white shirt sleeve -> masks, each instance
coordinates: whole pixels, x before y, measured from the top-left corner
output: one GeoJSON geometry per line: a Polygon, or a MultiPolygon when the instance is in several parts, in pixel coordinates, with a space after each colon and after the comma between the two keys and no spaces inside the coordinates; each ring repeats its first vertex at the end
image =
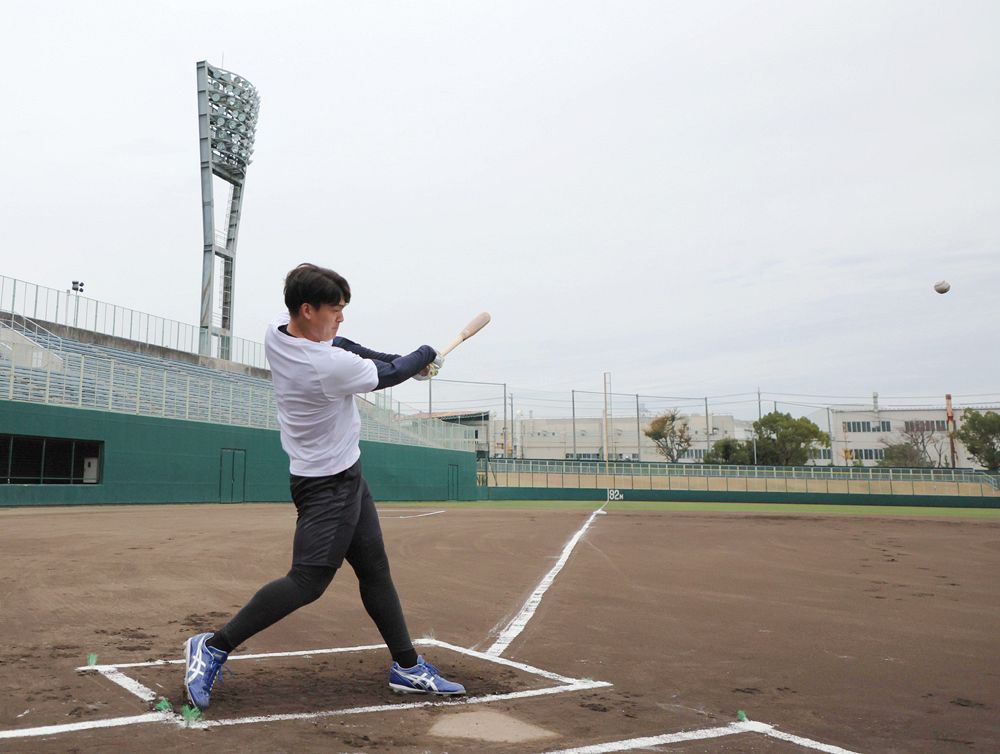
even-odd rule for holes
{"type": "Polygon", "coordinates": [[[378,372],[374,363],[344,350],[325,345],[325,351],[317,351],[312,360],[316,368],[324,395],[331,398],[370,392],[378,385],[378,372]]]}

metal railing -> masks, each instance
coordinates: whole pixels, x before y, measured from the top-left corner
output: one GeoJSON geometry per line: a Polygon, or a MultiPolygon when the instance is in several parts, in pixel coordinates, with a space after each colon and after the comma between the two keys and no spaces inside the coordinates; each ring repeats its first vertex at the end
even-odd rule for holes
{"type": "MultiPolygon", "coordinates": [[[[62,291],[0,275],[0,310],[36,320],[89,330],[103,334],[190,353],[198,353],[200,327],[85,297],[71,291],[62,291]]],[[[256,367],[267,368],[263,344],[232,336],[228,360],[256,367]]],[[[218,350],[218,338],[213,338],[213,349],[218,350]]]]}
{"type": "MultiPolygon", "coordinates": [[[[488,465],[491,473],[589,475],[608,475],[624,477],[661,477],[665,476],[690,477],[721,477],[761,479],[791,479],[839,481],[935,482],[962,482],[988,485],[1000,490],[1000,476],[970,469],[926,468],[803,466],[789,467],[652,462],[549,460],[536,460],[501,458],[489,458],[488,465]]],[[[486,461],[480,461],[481,470],[485,471],[486,461]]]]}

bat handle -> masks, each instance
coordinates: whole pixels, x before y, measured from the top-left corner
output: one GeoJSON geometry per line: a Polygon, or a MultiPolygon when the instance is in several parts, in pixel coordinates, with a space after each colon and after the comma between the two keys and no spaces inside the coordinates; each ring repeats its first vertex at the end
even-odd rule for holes
{"type": "Polygon", "coordinates": [[[439,356],[444,357],[449,353],[462,342],[463,342],[464,338],[459,337],[454,340],[450,343],[438,353],[439,356]]]}

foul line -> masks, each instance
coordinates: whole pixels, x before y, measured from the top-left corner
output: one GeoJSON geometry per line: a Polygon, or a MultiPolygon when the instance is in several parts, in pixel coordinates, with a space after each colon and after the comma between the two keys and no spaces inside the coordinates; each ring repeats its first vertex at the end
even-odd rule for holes
{"type": "Polygon", "coordinates": [[[496,642],[486,650],[486,654],[492,656],[498,656],[503,653],[514,639],[521,633],[533,616],[539,606],[543,596],[566,563],[572,551],[598,514],[604,514],[605,505],[594,511],[583,526],[569,541],[564,548],[560,557],[555,565],[538,585],[517,614],[501,632],[496,642]]]}
{"type": "Polygon", "coordinates": [[[415,515],[399,516],[396,518],[403,519],[409,519],[430,516],[441,514],[445,512],[445,510],[438,510],[431,512],[423,513],[415,515]]]}

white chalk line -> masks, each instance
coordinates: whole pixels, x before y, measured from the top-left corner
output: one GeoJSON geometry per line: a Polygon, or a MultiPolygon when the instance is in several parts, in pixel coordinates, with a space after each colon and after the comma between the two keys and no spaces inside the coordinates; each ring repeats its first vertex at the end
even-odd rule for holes
{"type": "Polygon", "coordinates": [[[306,713],[291,713],[215,720],[197,721],[191,727],[209,728],[214,727],[308,719],[412,709],[418,708],[464,706],[566,693],[608,687],[613,684],[600,681],[592,681],[568,685],[491,695],[435,701],[428,700],[417,702],[397,704],[390,704],[306,713]]]}
{"type": "Polygon", "coordinates": [[[471,649],[458,647],[435,639],[423,639],[413,643],[431,646],[437,646],[483,660],[517,669],[565,684],[578,684],[583,679],[575,679],[520,662],[471,649]]]}
{"type": "Polygon", "coordinates": [[[0,739],[11,739],[27,737],[47,736],[62,733],[124,726],[155,722],[164,722],[173,721],[175,714],[168,712],[152,712],[146,714],[97,720],[66,724],[0,731],[0,739]]]}
{"type": "Polygon", "coordinates": [[[515,616],[501,632],[494,644],[485,651],[487,655],[498,656],[503,653],[514,639],[521,633],[533,616],[540,604],[542,598],[566,563],[576,545],[597,516],[602,513],[606,503],[592,513],[585,523],[566,544],[557,562],[541,581],[515,616]]]}
{"type": "MultiPolygon", "coordinates": [[[[546,671],[530,665],[451,644],[437,639],[424,637],[413,641],[414,646],[434,646],[494,663],[508,666],[565,683],[574,683],[579,680],[546,671]]],[[[348,647],[313,649],[282,652],[229,655],[228,662],[253,659],[266,659],[282,657],[307,657],[326,654],[369,651],[387,648],[384,643],[348,647]]],[[[159,660],[131,663],[80,666],[74,670],[81,672],[96,671],[102,673],[112,670],[141,667],[150,667],[181,664],[185,663],[184,658],[175,660],[159,660]]]]}
{"type": "Polygon", "coordinates": [[[830,754],[858,754],[849,750],[778,731],[771,725],[748,720],[731,723],[725,726],[636,738],[572,748],[550,751],[545,754],[602,754],[646,748],[666,744],[708,739],[745,733],[759,733],[830,754]]]}
{"type": "Polygon", "coordinates": [[[148,702],[152,702],[156,700],[157,694],[153,691],[138,681],[126,675],[115,669],[105,669],[100,671],[102,675],[136,696],[143,701],[148,702]]]}
{"type": "Polygon", "coordinates": [[[545,754],[600,754],[644,748],[665,744],[735,735],[747,731],[736,727],[742,723],[733,723],[728,726],[643,737],[619,741],[551,751],[545,754]]]}
{"type": "MultiPolygon", "coordinates": [[[[387,647],[383,644],[361,645],[351,647],[304,650],[284,652],[232,655],[229,656],[228,661],[256,659],[265,659],[279,657],[306,657],[316,655],[374,650],[387,647]]],[[[89,665],[76,668],[77,672],[114,670],[126,668],[160,666],[178,664],[186,664],[184,659],[176,660],[160,660],[132,663],[126,663],[110,665],[89,665]]],[[[414,644],[428,643],[433,640],[416,640],[414,644]]],[[[439,641],[440,646],[451,648],[451,646],[439,641]]],[[[456,647],[456,651],[462,651],[456,647]]]]}
{"type": "Polygon", "coordinates": [[[778,739],[794,743],[802,746],[831,754],[857,754],[856,752],[836,746],[823,743],[779,731],[768,725],[771,730],[763,731],[769,736],[778,739]]]}
{"type": "MultiPolygon", "coordinates": [[[[7,739],[46,736],[70,732],[117,727],[156,722],[165,723],[172,722],[180,727],[207,728],[245,724],[312,719],[334,716],[409,709],[434,706],[452,706],[476,704],[610,686],[606,682],[580,683],[577,687],[558,687],[499,695],[489,695],[451,702],[422,702],[398,705],[380,705],[314,713],[289,714],[194,722],[189,724],[180,716],[171,712],[157,712],[140,715],[16,730],[0,731],[0,739],[7,739]]],[[[858,754],[853,751],[778,731],[769,725],[751,721],[731,723],[727,726],[644,737],[551,751],[546,754],[606,754],[692,740],[702,740],[750,732],[756,732],[830,754],[858,754]]]]}
{"type": "Polygon", "coordinates": [[[402,519],[411,519],[415,518],[431,516],[441,514],[447,512],[444,510],[439,510],[431,512],[423,513],[415,515],[399,516],[395,518],[402,519]]]}

